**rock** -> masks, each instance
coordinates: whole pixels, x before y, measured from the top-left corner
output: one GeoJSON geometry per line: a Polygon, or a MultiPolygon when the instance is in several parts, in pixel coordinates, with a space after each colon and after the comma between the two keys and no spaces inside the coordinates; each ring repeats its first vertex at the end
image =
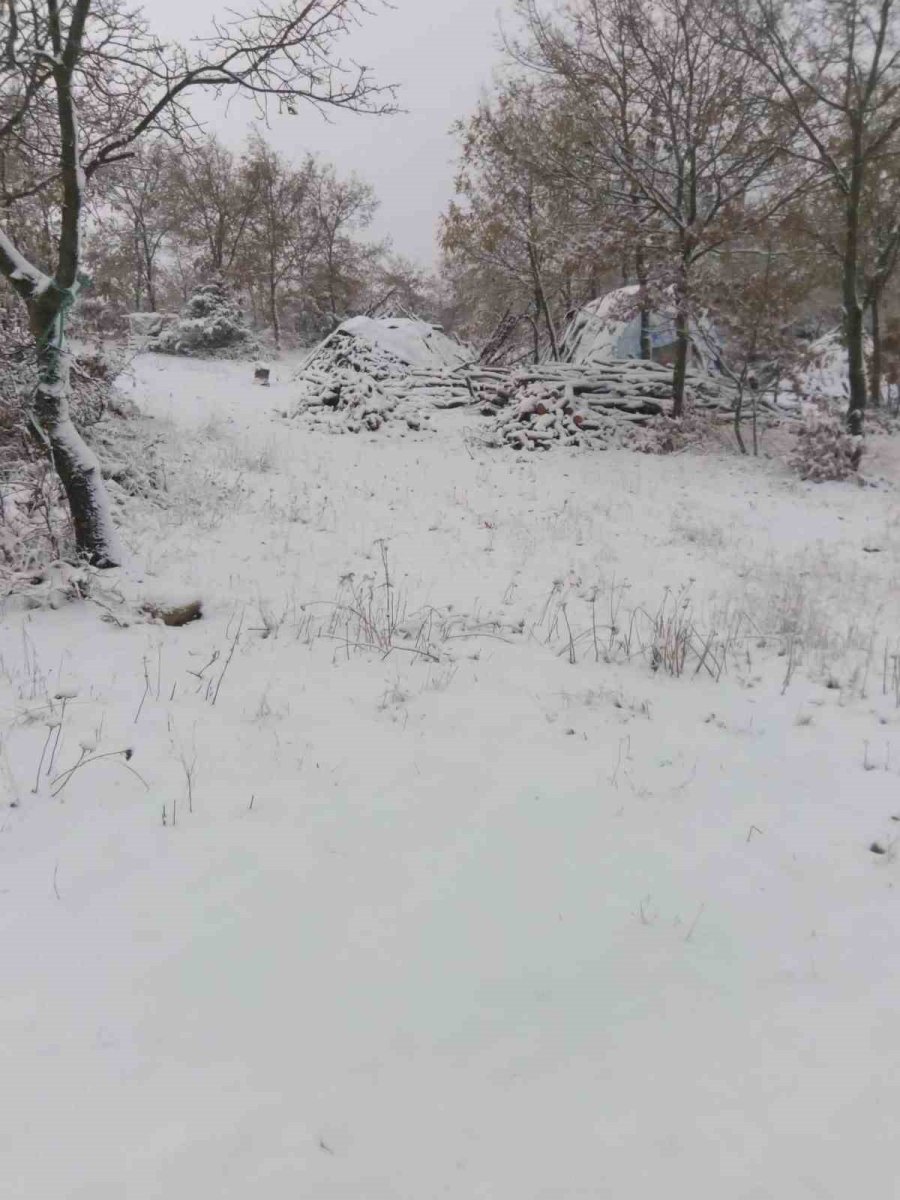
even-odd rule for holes
{"type": "Polygon", "coordinates": [[[150,617],[170,627],[180,627],[202,618],[202,601],[196,600],[180,605],[168,606],[149,601],[143,605],[142,610],[150,617]]]}

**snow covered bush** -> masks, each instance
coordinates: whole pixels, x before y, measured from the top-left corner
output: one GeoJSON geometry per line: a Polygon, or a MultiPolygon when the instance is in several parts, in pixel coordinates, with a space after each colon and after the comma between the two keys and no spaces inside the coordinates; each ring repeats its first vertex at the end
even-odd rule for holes
{"type": "Polygon", "coordinates": [[[26,455],[23,418],[24,402],[36,379],[33,364],[32,341],[22,320],[18,319],[18,314],[0,314],[0,480],[26,455]]]}
{"type": "Polygon", "coordinates": [[[677,420],[666,415],[655,417],[644,426],[634,426],[628,444],[638,452],[653,455],[664,455],[678,453],[690,446],[701,446],[710,436],[713,428],[710,413],[688,408],[683,418],[677,420]]]}
{"type": "Polygon", "coordinates": [[[803,479],[817,482],[846,479],[857,471],[864,451],[863,438],[849,434],[840,418],[821,404],[807,406],[798,429],[795,447],[789,462],[803,479]]]}
{"type": "Polygon", "coordinates": [[[196,287],[177,321],[169,323],[161,321],[156,333],[150,332],[148,348],[163,353],[188,356],[211,357],[238,357],[251,356],[258,351],[258,344],[241,311],[221,281],[213,281],[196,287]]]}
{"type": "MultiPolygon", "coordinates": [[[[0,315],[0,605],[10,595],[27,593],[29,604],[57,603],[63,595],[74,595],[78,592],[59,587],[59,563],[63,560],[74,562],[76,553],[71,524],[62,489],[48,458],[28,431],[26,414],[29,395],[37,382],[34,342],[18,313],[0,315]]],[[[72,360],[72,419],[102,459],[104,475],[119,493],[134,494],[129,478],[118,484],[123,459],[134,459],[143,477],[152,468],[152,456],[144,445],[129,457],[121,448],[130,442],[123,423],[105,418],[126,415],[127,402],[114,391],[114,381],[125,365],[125,353],[119,346],[98,345],[81,348],[72,360]]]]}
{"type": "Polygon", "coordinates": [[[129,338],[138,345],[145,348],[166,329],[176,324],[179,320],[179,314],[175,313],[143,312],[134,312],[127,315],[127,327],[129,338]]]}

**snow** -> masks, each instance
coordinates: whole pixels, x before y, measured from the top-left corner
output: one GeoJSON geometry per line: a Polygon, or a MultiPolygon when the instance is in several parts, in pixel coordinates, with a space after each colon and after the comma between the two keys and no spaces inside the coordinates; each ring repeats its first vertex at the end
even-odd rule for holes
{"type": "Polygon", "coordinates": [[[126,509],[123,532],[137,568],[97,576],[94,601],[51,612],[7,613],[0,625],[0,782],[8,802],[0,812],[0,1059],[8,1100],[0,1133],[5,1197],[158,1197],[515,1200],[727,1195],[742,1200],[842,1200],[856,1190],[893,1191],[900,1059],[893,1019],[900,976],[897,942],[900,714],[893,676],[900,614],[897,455],[877,438],[872,457],[887,478],[879,487],[800,484],[777,460],[744,460],[720,450],[658,458],[621,451],[514,457],[477,446],[471,413],[441,412],[429,438],[405,430],[340,439],[276,417],[293,395],[290,362],[275,369],[270,390],[253,387],[251,364],[139,357],[127,388],[164,437],[168,493],[126,509]],[[615,644],[665,602],[666,589],[704,631],[740,628],[719,683],[703,669],[675,678],[615,644]],[[205,619],[178,629],[134,619],[138,602],[149,596],[202,596],[205,619]],[[358,597],[372,637],[392,628],[393,653],[362,650],[358,597]]]}
{"type": "Polygon", "coordinates": [[[28,294],[32,297],[42,294],[52,285],[52,278],[37,268],[25,258],[2,228],[0,228],[0,259],[4,264],[4,269],[13,283],[29,284],[28,294]]]}
{"type": "Polygon", "coordinates": [[[425,322],[408,318],[375,318],[360,316],[346,321],[315,350],[307,361],[311,364],[325,347],[333,343],[336,336],[349,335],[370,347],[379,360],[384,356],[411,367],[430,369],[453,368],[471,361],[472,353],[449,337],[438,328],[425,322]]]}
{"type": "MultiPolygon", "coordinates": [[[[796,374],[796,378],[787,382],[784,388],[788,398],[794,398],[798,401],[823,400],[845,407],[849,397],[848,386],[848,355],[839,330],[834,329],[815,340],[809,347],[808,362],[796,374]]],[[[871,353],[871,341],[867,338],[866,351],[867,355],[871,353]]]]}

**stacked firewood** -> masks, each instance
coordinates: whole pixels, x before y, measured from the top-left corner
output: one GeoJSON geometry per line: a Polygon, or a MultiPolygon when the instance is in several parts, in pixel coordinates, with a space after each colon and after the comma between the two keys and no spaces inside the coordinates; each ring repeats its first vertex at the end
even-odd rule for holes
{"type": "MultiPolygon", "coordinates": [[[[509,372],[494,369],[469,373],[469,385],[482,414],[495,418],[489,437],[496,444],[504,444],[516,449],[545,449],[554,444],[603,446],[622,432],[670,412],[672,400],[672,371],[659,364],[632,359],[585,367],[550,363],[509,372]]],[[[688,390],[692,406],[729,413],[733,407],[733,394],[726,386],[709,376],[689,371],[688,390]]]]}
{"type": "Polygon", "coordinates": [[[448,367],[425,368],[409,366],[379,343],[338,330],[311,355],[296,376],[299,392],[294,415],[307,415],[315,424],[322,423],[340,431],[378,430],[388,422],[399,422],[413,429],[419,428],[429,419],[429,410],[465,406],[472,401],[465,379],[448,367]]]}
{"type": "MultiPolygon", "coordinates": [[[[672,368],[653,362],[626,360],[586,366],[549,363],[514,369],[473,365],[439,369],[410,368],[342,339],[326,356],[319,355],[298,374],[300,395],[295,412],[344,431],[377,430],[392,420],[417,430],[427,425],[434,410],[468,407],[492,419],[487,440],[516,449],[546,448],[555,443],[570,445],[605,445],[616,432],[670,413],[672,401],[672,368]]],[[[733,410],[734,394],[727,384],[708,375],[689,371],[687,385],[691,406],[727,414],[733,410]]]]}

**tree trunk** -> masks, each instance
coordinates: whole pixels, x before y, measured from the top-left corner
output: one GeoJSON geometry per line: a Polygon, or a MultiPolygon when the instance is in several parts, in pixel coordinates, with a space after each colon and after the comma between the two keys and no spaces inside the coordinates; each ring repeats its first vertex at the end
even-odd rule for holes
{"type": "Polygon", "coordinates": [[[683,417],[686,385],[686,378],[690,349],[690,334],[689,311],[686,268],[682,266],[681,277],[676,286],[676,303],[675,324],[676,344],[673,374],[673,417],[679,418],[683,417]]]}
{"type": "Polygon", "coordinates": [[[872,339],[873,345],[871,363],[870,396],[871,403],[873,408],[879,408],[881,403],[881,396],[883,371],[880,291],[877,287],[872,290],[871,303],[872,327],[872,339]]]}
{"type": "Polygon", "coordinates": [[[551,354],[553,361],[559,361],[559,349],[556,331],[543,283],[537,252],[532,242],[528,242],[528,251],[532,274],[536,307],[539,315],[543,315],[548,334],[551,354]]]}
{"type": "Polygon", "coordinates": [[[149,254],[146,259],[145,271],[149,312],[158,312],[155,282],[154,266],[152,258],[149,254]]]}
{"type": "Polygon", "coordinates": [[[844,330],[848,356],[849,401],[847,419],[848,429],[852,435],[862,434],[867,396],[867,387],[864,356],[864,314],[859,292],[859,255],[860,211],[864,169],[859,151],[854,157],[851,173],[851,181],[847,196],[845,240],[842,279],[844,330]]]}
{"type": "MultiPolygon", "coordinates": [[[[528,319],[532,327],[533,335],[533,353],[534,363],[537,364],[540,362],[540,333],[537,319],[529,314],[528,319]]],[[[539,306],[535,305],[538,318],[540,314],[539,306]]]]}
{"type": "Polygon", "coordinates": [[[647,361],[652,360],[653,355],[651,321],[651,313],[648,300],[642,289],[642,297],[640,303],[639,319],[640,323],[639,336],[640,358],[647,361]]]}
{"type": "Polygon", "coordinates": [[[273,278],[269,286],[269,297],[270,317],[273,333],[275,349],[280,351],[281,345],[281,332],[278,309],[277,296],[277,286],[273,278]]]}
{"type": "Polygon", "coordinates": [[[52,279],[38,273],[21,257],[17,264],[7,245],[0,257],[4,272],[26,302],[32,333],[36,341],[38,383],[31,398],[28,415],[31,428],[49,454],[68,500],[78,552],[96,567],[118,566],[122,558],[97,458],[78,434],[70,415],[71,372],[65,337],[65,315],[78,293],[84,177],[81,165],[76,112],[72,84],[92,0],[73,0],[69,30],[64,38],[58,5],[47,6],[49,36],[55,52],[52,69],[59,126],[62,198],[56,274],[52,279]]]}
{"type": "Polygon", "coordinates": [[[645,253],[643,247],[639,245],[635,257],[640,306],[639,312],[640,330],[639,335],[640,359],[648,361],[652,359],[651,309],[647,292],[648,278],[645,253]]]}
{"type": "Polygon", "coordinates": [[[32,331],[36,340],[38,382],[31,398],[28,415],[32,431],[48,454],[63,486],[70,509],[78,552],[93,566],[104,568],[120,565],[122,554],[114,527],[98,459],[85,443],[72,422],[69,409],[71,371],[64,330],[65,313],[62,293],[55,289],[28,306],[32,331]]]}
{"type": "Polygon", "coordinates": [[[739,448],[742,455],[747,455],[747,450],[743,438],[741,430],[741,425],[743,405],[743,400],[744,384],[742,378],[738,384],[738,388],[734,411],[734,433],[739,448]]]}
{"type": "Polygon", "coordinates": [[[753,457],[758,457],[759,453],[759,434],[758,417],[759,407],[758,386],[754,384],[751,391],[752,431],[753,457]]]}

